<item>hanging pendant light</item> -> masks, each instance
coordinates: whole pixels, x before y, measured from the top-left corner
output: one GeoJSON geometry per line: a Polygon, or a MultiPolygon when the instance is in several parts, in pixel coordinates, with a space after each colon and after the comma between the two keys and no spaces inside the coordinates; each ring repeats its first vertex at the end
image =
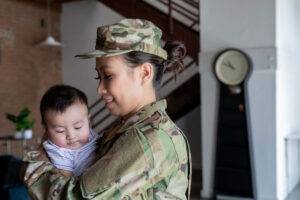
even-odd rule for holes
{"type": "Polygon", "coordinates": [[[42,42],[37,45],[38,46],[44,47],[51,46],[55,46],[59,47],[63,46],[62,43],[59,42],[55,40],[53,36],[52,37],[50,33],[51,31],[50,11],[50,0],[47,0],[47,35],[46,39],[42,41],[42,42]]]}

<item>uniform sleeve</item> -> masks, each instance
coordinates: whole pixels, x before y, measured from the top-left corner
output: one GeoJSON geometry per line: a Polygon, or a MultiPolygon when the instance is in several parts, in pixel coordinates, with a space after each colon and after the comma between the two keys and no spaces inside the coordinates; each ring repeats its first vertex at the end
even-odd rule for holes
{"type": "Polygon", "coordinates": [[[24,168],[23,176],[23,180],[28,189],[31,198],[35,200],[38,199],[51,199],[48,197],[52,197],[52,199],[61,199],[63,191],[64,186],[68,183],[75,182],[69,177],[63,176],[50,162],[46,155],[44,151],[40,150],[41,151],[34,151],[28,152],[24,160],[24,164],[23,168],[24,168]]]}
{"type": "MultiPolygon", "coordinates": [[[[180,166],[176,157],[176,153],[172,145],[172,141],[167,134],[160,130],[153,130],[146,134],[141,133],[140,130],[134,129],[121,135],[112,146],[108,152],[102,157],[80,177],[79,182],[72,178],[60,176],[56,173],[54,169],[45,165],[43,170],[36,168],[43,173],[36,173],[33,182],[29,187],[30,193],[38,199],[90,199],[94,198],[101,199],[109,199],[134,198],[137,196],[142,196],[147,197],[148,189],[152,187],[159,182],[178,170],[180,166]]],[[[37,162],[30,164],[27,171],[35,165],[42,165],[37,162]]]]}

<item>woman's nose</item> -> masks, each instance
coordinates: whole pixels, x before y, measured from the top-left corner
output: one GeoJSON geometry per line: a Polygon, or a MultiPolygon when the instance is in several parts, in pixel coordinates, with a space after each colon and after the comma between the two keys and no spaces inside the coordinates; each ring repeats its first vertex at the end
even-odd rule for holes
{"type": "Polygon", "coordinates": [[[98,89],[97,90],[100,97],[102,97],[106,92],[107,94],[106,88],[105,90],[103,82],[100,82],[98,86],[98,89]]]}

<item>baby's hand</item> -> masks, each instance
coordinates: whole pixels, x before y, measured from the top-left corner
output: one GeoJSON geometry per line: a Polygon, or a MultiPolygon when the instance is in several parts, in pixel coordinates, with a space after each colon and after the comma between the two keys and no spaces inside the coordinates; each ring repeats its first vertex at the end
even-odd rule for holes
{"type": "Polygon", "coordinates": [[[68,177],[73,176],[73,173],[70,171],[61,169],[59,170],[62,175],[63,173],[63,175],[68,177]]]}

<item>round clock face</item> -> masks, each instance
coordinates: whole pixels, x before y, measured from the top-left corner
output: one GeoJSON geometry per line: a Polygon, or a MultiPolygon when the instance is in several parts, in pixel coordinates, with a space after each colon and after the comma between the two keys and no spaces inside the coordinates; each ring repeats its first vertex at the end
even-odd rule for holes
{"type": "Polygon", "coordinates": [[[230,85],[237,85],[244,81],[249,71],[250,65],[249,61],[246,55],[240,51],[238,50],[232,49],[230,50],[226,50],[219,55],[216,60],[215,65],[215,72],[218,79],[225,84],[230,85]]]}

